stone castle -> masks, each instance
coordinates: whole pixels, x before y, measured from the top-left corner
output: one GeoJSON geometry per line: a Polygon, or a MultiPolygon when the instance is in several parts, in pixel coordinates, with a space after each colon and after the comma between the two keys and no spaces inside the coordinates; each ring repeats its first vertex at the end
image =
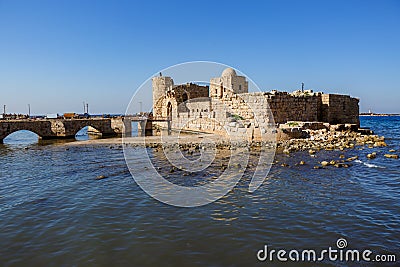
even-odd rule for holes
{"type": "MultiPolygon", "coordinates": [[[[325,124],[334,125],[344,124],[359,127],[359,100],[347,95],[316,93],[310,90],[299,90],[292,93],[274,91],[268,92],[248,92],[248,82],[244,76],[238,76],[233,68],[227,68],[222,72],[221,77],[211,78],[209,87],[191,83],[176,85],[171,77],[158,76],[152,78],[153,96],[153,118],[171,118],[171,128],[189,131],[207,132],[220,134],[233,133],[238,136],[254,140],[270,129],[274,129],[291,122],[308,122],[317,125],[325,124]]],[[[163,127],[161,122],[155,127],[163,127]]]]}

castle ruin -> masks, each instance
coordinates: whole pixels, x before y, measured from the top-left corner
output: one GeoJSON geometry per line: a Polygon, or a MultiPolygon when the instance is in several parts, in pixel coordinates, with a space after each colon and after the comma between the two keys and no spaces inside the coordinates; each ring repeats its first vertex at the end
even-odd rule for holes
{"type": "MultiPolygon", "coordinates": [[[[248,82],[244,76],[238,76],[233,68],[226,68],[219,77],[211,78],[209,87],[192,83],[176,85],[171,77],[158,76],[152,78],[153,94],[153,117],[158,118],[170,118],[172,129],[191,131],[216,133],[223,135],[227,133],[235,133],[235,135],[254,140],[268,130],[292,121],[336,125],[341,124],[352,125],[357,128],[359,127],[359,99],[351,97],[347,95],[316,93],[310,90],[299,90],[292,93],[274,91],[268,92],[248,92],[248,82]]],[[[156,127],[163,127],[160,122],[156,127]]]]}

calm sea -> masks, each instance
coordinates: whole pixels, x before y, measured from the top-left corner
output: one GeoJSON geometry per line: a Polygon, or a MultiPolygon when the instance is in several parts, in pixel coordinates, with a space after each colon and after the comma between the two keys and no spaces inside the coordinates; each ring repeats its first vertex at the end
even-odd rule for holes
{"type": "MultiPolygon", "coordinates": [[[[62,143],[38,142],[34,134],[22,131],[9,136],[0,147],[0,266],[227,266],[280,265],[291,266],[295,263],[259,262],[255,254],[266,245],[271,249],[314,249],[318,251],[335,246],[338,238],[345,238],[350,249],[369,249],[375,254],[397,254],[397,263],[391,264],[399,266],[400,252],[400,160],[383,158],[390,148],[400,153],[400,117],[362,117],[362,126],[371,128],[377,133],[386,137],[388,147],[358,150],[319,152],[316,158],[312,158],[306,153],[300,152],[290,156],[277,155],[276,160],[280,162],[273,166],[268,177],[260,188],[253,193],[246,192],[250,177],[245,176],[231,192],[219,201],[197,208],[180,208],[168,206],[153,199],[141,190],[131,176],[125,164],[122,147],[118,146],[66,146],[62,143]],[[350,157],[358,155],[360,159],[349,168],[312,169],[318,161],[338,159],[340,154],[350,157]],[[367,161],[366,154],[376,150],[378,157],[367,161]],[[301,160],[306,161],[306,165],[294,165],[301,160]],[[96,180],[98,175],[105,175],[106,179],[96,180]],[[287,163],[290,167],[281,167],[280,163],[287,163]]],[[[310,265],[360,266],[360,263],[324,261],[310,265]]],[[[177,171],[171,175],[184,182],[192,178],[177,171]]],[[[162,162],[157,152],[149,151],[154,160],[162,162]]]]}

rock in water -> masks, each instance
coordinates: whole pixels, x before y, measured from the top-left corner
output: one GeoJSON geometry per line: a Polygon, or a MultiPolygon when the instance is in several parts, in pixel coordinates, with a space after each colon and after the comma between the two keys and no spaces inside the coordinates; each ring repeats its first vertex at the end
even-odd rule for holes
{"type": "Polygon", "coordinates": [[[108,177],[104,175],[100,175],[96,177],[96,180],[99,180],[107,178],[108,177]]]}
{"type": "Polygon", "coordinates": [[[387,158],[397,159],[400,157],[396,154],[385,154],[384,156],[387,158]]]}
{"type": "Polygon", "coordinates": [[[353,156],[355,157],[351,157],[346,160],[348,161],[353,161],[359,158],[357,157],[359,156],[353,156]]]}

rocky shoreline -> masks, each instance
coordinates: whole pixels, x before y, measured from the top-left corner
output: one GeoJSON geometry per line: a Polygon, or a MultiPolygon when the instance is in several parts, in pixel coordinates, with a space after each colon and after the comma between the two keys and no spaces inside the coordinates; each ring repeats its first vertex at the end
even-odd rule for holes
{"type": "MultiPolygon", "coordinates": [[[[272,149],[276,149],[276,153],[282,153],[290,156],[293,153],[301,151],[308,151],[309,156],[314,157],[320,151],[343,151],[357,148],[361,150],[364,148],[380,148],[387,147],[384,136],[375,135],[371,130],[361,130],[357,131],[351,130],[335,130],[324,128],[315,130],[307,129],[305,131],[308,137],[272,142],[257,142],[235,141],[224,140],[219,135],[205,134],[188,134],[179,136],[165,136],[162,138],[159,136],[120,138],[98,139],[68,143],[67,146],[82,145],[108,145],[112,148],[121,148],[124,146],[153,148],[157,150],[162,148],[171,150],[178,149],[189,154],[194,153],[200,149],[213,149],[234,150],[241,147],[246,147],[253,151],[261,148],[272,149]]],[[[350,167],[349,162],[356,160],[358,156],[346,158],[342,154],[339,159],[335,159],[319,162],[319,166],[314,166],[314,168],[323,168],[331,165],[337,167],[350,167]]],[[[398,159],[399,155],[395,154],[396,150],[390,149],[384,153],[384,157],[390,159],[398,159]]],[[[373,159],[377,157],[377,153],[373,152],[367,155],[367,159],[373,159]]],[[[305,161],[300,161],[297,165],[304,165],[305,161]]]]}
{"type": "Polygon", "coordinates": [[[290,153],[296,151],[305,150],[309,150],[310,154],[312,154],[322,149],[327,150],[341,150],[350,149],[359,146],[366,145],[371,148],[374,147],[386,147],[385,137],[372,134],[363,134],[359,132],[351,131],[329,131],[325,129],[319,130],[308,130],[309,136],[308,138],[298,139],[292,139],[284,141],[278,142],[278,148],[282,148],[282,153],[290,153]]]}
{"type": "MultiPolygon", "coordinates": [[[[295,139],[279,142],[277,146],[277,151],[289,155],[292,153],[300,151],[308,151],[309,155],[314,158],[318,151],[344,151],[338,158],[333,158],[330,160],[325,160],[318,162],[320,163],[312,168],[316,169],[325,168],[329,166],[340,168],[347,168],[352,166],[351,162],[359,159],[359,156],[354,156],[346,158],[344,154],[345,150],[355,149],[362,150],[365,148],[373,149],[374,148],[382,148],[387,147],[384,136],[381,136],[373,134],[365,134],[355,131],[331,131],[324,129],[320,130],[309,130],[308,132],[310,136],[309,138],[301,139],[295,139]]],[[[391,149],[384,154],[385,158],[397,159],[399,158],[398,154],[394,154],[397,150],[391,149]]],[[[373,152],[366,155],[366,159],[375,159],[377,156],[377,152],[373,152]]],[[[300,161],[299,165],[304,165],[305,161],[300,161]]],[[[283,165],[282,165],[282,167],[288,167],[283,165]]]]}

